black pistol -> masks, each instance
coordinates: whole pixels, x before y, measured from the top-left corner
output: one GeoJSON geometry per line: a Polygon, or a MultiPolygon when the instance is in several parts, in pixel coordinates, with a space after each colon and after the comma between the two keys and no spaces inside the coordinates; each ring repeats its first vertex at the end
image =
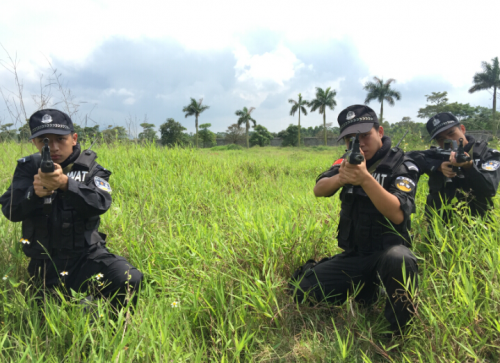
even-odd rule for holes
{"type": "MultiPolygon", "coordinates": [[[[55,168],[54,167],[54,163],[51,158],[50,153],[49,140],[50,139],[46,138],[43,140],[44,144],[42,148],[42,155],[40,168],[42,173],[50,173],[54,172],[55,168]]],[[[48,196],[44,198],[43,212],[46,214],[50,214],[52,210],[52,196],[48,196]]]]}
{"type": "MultiPolygon", "coordinates": [[[[357,133],[355,137],[351,137],[349,145],[349,149],[346,154],[345,158],[350,164],[354,164],[358,165],[362,163],[364,161],[364,157],[361,153],[360,150],[359,137],[359,133],[357,133]]],[[[348,194],[352,194],[353,192],[353,185],[348,184],[344,186],[348,188],[347,189],[346,193],[348,194]]]]}

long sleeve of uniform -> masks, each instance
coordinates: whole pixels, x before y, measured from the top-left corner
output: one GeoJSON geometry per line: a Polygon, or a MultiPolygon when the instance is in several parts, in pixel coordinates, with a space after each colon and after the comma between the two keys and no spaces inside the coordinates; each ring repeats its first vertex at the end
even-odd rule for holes
{"type": "MultiPolygon", "coordinates": [[[[316,183],[322,179],[325,178],[330,178],[338,174],[339,174],[340,165],[344,159],[345,155],[339,159],[327,170],[319,175],[316,179],[316,183]]],[[[325,197],[331,197],[337,193],[337,191],[343,189],[341,188],[329,195],[325,197]]]]}
{"type": "Polygon", "coordinates": [[[29,163],[19,163],[16,168],[12,183],[4,194],[0,198],[0,203],[2,206],[2,211],[6,218],[14,222],[18,222],[30,217],[37,207],[43,203],[43,198],[38,197],[34,192],[33,182],[36,169],[29,163]]]}
{"type": "Polygon", "coordinates": [[[500,180],[500,154],[495,150],[489,150],[484,159],[473,163],[473,166],[469,169],[463,169],[464,175],[465,177],[463,183],[466,190],[472,189],[475,195],[479,196],[490,197],[495,196],[500,180]]]}
{"type": "Polygon", "coordinates": [[[424,150],[422,151],[411,151],[406,153],[407,156],[411,158],[418,167],[420,171],[420,175],[437,171],[441,165],[443,161],[436,158],[432,156],[436,153],[432,150],[424,150]]]}
{"type": "Polygon", "coordinates": [[[63,193],[63,199],[73,206],[78,213],[84,218],[89,218],[94,216],[98,216],[106,212],[110,207],[112,200],[110,192],[109,179],[111,172],[99,166],[96,172],[88,179],[83,182],[79,182],[71,178],[68,178],[68,190],[63,193]]]}
{"type": "Polygon", "coordinates": [[[400,207],[403,212],[405,221],[409,220],[411,214],[416,212],[415,199],[419,177],[419,169],[410,161],[405,161],[398,169],[393,178],[388,190],[392,194],[397,197],[400,202],[400,207]]]}

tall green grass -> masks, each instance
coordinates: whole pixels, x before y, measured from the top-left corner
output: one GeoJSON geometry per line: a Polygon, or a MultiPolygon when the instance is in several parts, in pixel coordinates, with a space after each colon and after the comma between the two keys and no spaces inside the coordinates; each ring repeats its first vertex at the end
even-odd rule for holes
{"type": "MultiPolygon", "coordinates": [[[[435,221],[437,233],[425,244],[427,226],[422,217],[427,189],[425,176],[419,182],[417,198],[418,213],[413,217],[414,251],[419,259],[420,287],[416,294],[417,312],[413,329],[405,339],[386,336],[388,325],[383,316],[383,298],[370,308],[358,306],[351,298],[341,306],[297,306],[285,291],[288,279],[295,268],[310,258],[318,259],[339,252],[335,239],[340,205],[337,197],[316,199],[312,192],[316,176],[341,155],[342,148],[295,149],[255,148],[248,150],[194,150],[118,144],[98,147],[99,162],[112,172],[113,205],[103,218],[101,230],[108,235],[108,247],[114,252],[124,256],[145,274],[145,281],[135,315],[122,311],[117,319],[112,319],[106,301],[96,301],[97,318],[94,324],[78,302],[83,295],[77,294],[63,301],[50,297],[38,308],[26,271],[27,261],[19,247],[20,225],[0,218],[0,274],[9,276],[0,282],[0,362],[180,362],[234,361],[437,362],[498,362],[500,358],[500,241],[498,209],[486,220],[464,217],[445,227],[435,221]]],[[[30,147],[3,143],[0,147],[0,191],[5,191],[10,182],[17,158],[33,152],[30,147]]]]}

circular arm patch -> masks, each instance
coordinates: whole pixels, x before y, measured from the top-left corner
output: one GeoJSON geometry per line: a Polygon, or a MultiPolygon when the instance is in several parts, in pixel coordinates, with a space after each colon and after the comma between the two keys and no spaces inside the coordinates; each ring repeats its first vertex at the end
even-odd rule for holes
{"type": "Polygon", "coordinates": [[[488,171],[496,171],[500,166],[500,161],[494,160],[488,160],[482,164],[482,169],[488,171]]]}
{"type": "Polygon", "coordinates": [[[109,183],[104,179],[96,176],[95,178],[94,176],[94,182],[96,186],[97,187],[102,190],[107,191],[105,192],[111,193],[112,191],[109,183]]]}
{"type": "Polygon", "coordinates": [[[397,188],[402,191],[407,193],[412,192],[415,188],[415,184],[413,180],[409,178],[401,176],[400,176],[396,178],[395,183],[396,188],[397,188]]]}

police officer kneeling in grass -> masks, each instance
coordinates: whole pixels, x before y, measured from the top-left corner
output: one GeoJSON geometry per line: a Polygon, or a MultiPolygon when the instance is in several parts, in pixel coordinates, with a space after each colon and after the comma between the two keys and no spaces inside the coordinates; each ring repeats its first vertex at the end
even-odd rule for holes
{"type": "Polygon", "coordinates": [[[41,154],[37,153],[18,160],[11,186],[0,198],[3,214],[12,222],[22,222],[22,238],[20,242],[27,257],[32,258],[27,269],[37,287],[51,289],[56,287],[83,292],[87,292],[92,280],[100,288],[99,295],[112,299],[113,306],[118,309],[126,304],[129,298],[133,295],[133,306],[137,300],[136,292],[143,278],[143,274],[121,257],[110,253],[105,246],[105,235],[98,232],[100,216],[108,210],[112,201],[109,180],[111,172],[96,163],[96,153],[89,150],[82,151],[70,117],[64,113],[54,109],[46,109],[35,112],[29,120],[33,144],[41,152],[47,140],[50,151],[50,158],[54,164],[54,171],[46,174],[41,171],[41,154]]]}
{"type": "Polygon", "coordinates": [[[410,227],[410,216],[415,210],[415,194],[419,175],[417,167],[399,148],[391,147],[391,139],[384,135],[383,127],[379,126],[378,119],[373,109],[363,105],[353,105],[342,111],[338,117],[341,132],[339,140],[343,138],[348,146],[351,137],[359,133],[359,145],[365,160],[358,165],[348,163],[344,156],[335,162],[331,168],[318,177],[314,192],[317,197],[330,197],[340,190],[341,207],[338,231],[338,245],[345,251],[330,258],[326,258],[317,263],[311,260],[294,273],[291,284],[297,287],[295,294],[301,303],[306,295],[313,296],[315,300],[336,303],[342,303],[358,289],[356,301],[370,304],[376,301],[380,284],[384,287],[387,293],[385,316],[390,324],[390,329],[396,333],[400,333],[411,318],[413,307],[408,294],[405,294],[404,275],[416,288],[418,271],[416,258],[408,248],[410,240],[408,231],[410,227]]]}
{"type": "MultiPolygon", "coordinates": [[[[417,164],[421,173],[429,174],[429,195],[427,196],[426,215],[432,217],[433,212],[439,210],[443,204],[450,204],[455,197],[457,204],[463,202],[469,207],[472,216],[484,216],[489,208],[493,206],[492,199],[496,194],[500,178],[500,152],[487,147],[487,141],[477,141],[471,136],[465,135],[466,129],[451,112],[438,113],[428,120],[426,127],[431,138],[437,141],[439,148],[433,147],[429,150],[421,151],[413,151],[408,153],[417,164]],[[459,145],[462,140],[464,154],[470,161],[457,162],[457,151],[452,151],[443,152],[445,142],[455,142],[459,145]],[[443,156],[448,159],[443,161],[443,156]]],[[[445,223],[449,222],[452,214],[451,210],[445,210],[442,216],[445,223]]]]}

